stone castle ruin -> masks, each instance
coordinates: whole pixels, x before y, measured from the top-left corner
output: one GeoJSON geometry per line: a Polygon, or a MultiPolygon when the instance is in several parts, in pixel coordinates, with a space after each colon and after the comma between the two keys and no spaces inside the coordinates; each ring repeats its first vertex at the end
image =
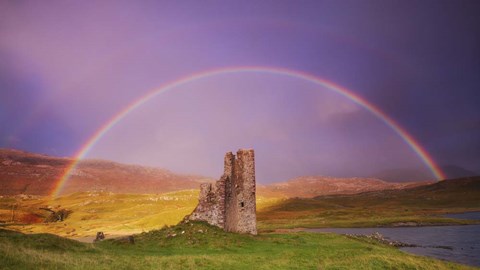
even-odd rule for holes
{"type": "Polygon", "coordinates": [[[200,189],[199,203],[191,215],[187,217],[190,220],[198,220],[205,221],[212,225],[219,227],[229,232],[257,234],[256,219],[256,191],[255,172],[254,149],[239,149],[236,156],[230,152],[226,153],[224,160],[224,173],[220,179],[214,183],[207,183],[201,184],[200,189]]]}

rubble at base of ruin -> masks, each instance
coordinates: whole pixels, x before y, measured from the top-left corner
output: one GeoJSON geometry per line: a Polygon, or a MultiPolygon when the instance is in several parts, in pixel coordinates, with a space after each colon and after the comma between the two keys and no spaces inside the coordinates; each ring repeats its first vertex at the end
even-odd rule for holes
{"type": "Polygon", "coordinates": [[[229,232],[257,234],[256,219],[256,193],[255,170],[254,149],[239,149],[235,157],[231,152],[226,153],[224,161],[224,173],[220,179],[214,183],[203,183],[200,187],[200,193],[198,205],[191,215],[186,218],[190,220],[198,220],[205,221],[212,225],[217,226],[229,232]]]}

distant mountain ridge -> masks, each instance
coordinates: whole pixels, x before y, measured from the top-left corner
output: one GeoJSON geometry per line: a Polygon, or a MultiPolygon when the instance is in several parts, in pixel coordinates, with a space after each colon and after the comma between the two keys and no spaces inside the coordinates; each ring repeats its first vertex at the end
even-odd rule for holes
{"type": "Polygon", "coordinates": [[[466,169],[462,167],[455,165],[443,165],[441,167],[444,173],[451,178],[458,178],[478,176],[479,174],[480,173],[470,170],[466,169]]]}
{"type": "MultiPolygon", "coordinates": [[[[397,168],[393,169],[389,169],[380,171],[376,173],[374,177],[385,180],[394,182],[399,181],[403,181],[409,179],[412,181],[427,179],[431,178],[431,172],[423,170],[420,168],[397,168]]],[[[466,177],[478,176],[480,173],[464,168],[460,166],[449,164],[451,165],[440,165],[439,167],[442,172],[447,176],[447,179],[461,178],[466,177]]]]}
{"type": "Polygon", "coordinates": [[[387,190],[394,189],[403,189],[426,185],[434,183],[436,181],[408,182],[395,183],[393,182],[387,182],[379,179],[371,178],[339,178],[324,176],[307,176],[303,177],[298,177],[288,181],[280,183],[276,183],[265,186],[258,186],[258,193],[267,196],[294,197],[313,197],[321,195],[346,194],[353,194],[371,191],[387,190]]]}
{"type": "MultiPolygon", "coordinates": [[[[85,191],[104,191],[116,193],[131,193],[135,194],[160,193],[189,189],[199,189],[200,183],[215,180],[210,178],[201,176],[177,174],[164,169],[135,165],[130,165],[104,160],[82,160],[70,173],[70,177],[61,194],[85,191]]],[[[16,150],[6,149],[0,149],[0,195],[14,195],[18,194],[37,195],[49,195],[57,185],[58,180],[66,171],[73,159],[56,157],[16,150]]],[[[373,178],[339,178],[323,176],[307,176],[295,178],[285,182],[257,186],[257,192],[259,196],[270,197],[313,197],[322,195],[343,194],[350,194],[391,189],[403,189],[430,184],[435,181],[392,183],[373,178]]]]}
{"type": "MultiPolygon", "coordinates": [[[[80,191],[105,191],[117,193],[161,193],[185,189],[197,189],[202,182],[214,180],[203,176],[177,174],[164,169],[134,165],[128,165],[110,161],[96,160],[83,160],[71,172],[70,178],[62,191],[63,195],[80,191]]],[[[73,160],[69,158],[59,158],[16,150],[0,149],[0,195],[30,194],[35,195],[48,195],[56,187],[58,180],[65,172],[73,160]]]]}

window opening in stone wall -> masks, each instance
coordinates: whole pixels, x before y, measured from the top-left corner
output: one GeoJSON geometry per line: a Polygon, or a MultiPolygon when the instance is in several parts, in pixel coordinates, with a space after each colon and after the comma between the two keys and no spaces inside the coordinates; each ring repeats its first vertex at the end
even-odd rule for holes
{"type": "Polygon", "coordinates": [[[243,207],[244,207],[244,202],[240,202],[240,206],[243,207]]]}

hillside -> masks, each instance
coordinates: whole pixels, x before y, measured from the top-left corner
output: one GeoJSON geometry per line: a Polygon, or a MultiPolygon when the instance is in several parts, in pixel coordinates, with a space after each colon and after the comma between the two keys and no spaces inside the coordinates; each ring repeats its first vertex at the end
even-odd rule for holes
{"type": "Polygon", "coordinates": [[[198,190],[184,190],[160,194],[118,194],[106,192],[78,192],[50,200],[44,197],[19,195],[0,198],[0,223],[7,223],[10,228],[31,233],[35,232],[40,233],[46,232],[74,238],[92,236],[99,231],[103,231],[109,235],[136,233],[146,230],[150,230],[164,226],[177,224],[185,216],[192,212],[198,201],[198,190]],[[42,223],[50,213],[39,208],[49,208],[55,210],[62,208],[72,212],[64,222],[42,223]],[[15,208],[14,219],[12,223],[12,204],[15,208]]]}
{"type": "Polygon", "coordinates": [[[339,178],[323,176],[308,176],[304,177],[299,177],[285,182],[272,184],[264,186],[257,186],[258,193],[264,196],[273,197],[285,197],[289,198],[298,197],[308,198],[322,195],[345,194],[353,194],[371,191],[398,189],[410,188],[418,186],[427,185],[433,183],[432,181],[416,182],[408,182],[398,183],[388,182],[372,178],[339,178]]]}
{"type": "MultiPolygon", "coordinates": [[[[276,198],[257,196],[257,216],[259,231],[265,231],[282,228],[309,227],[360,227],[383,226],[408,226],[442,224],[467,224],[472,222],[441,217],[445,213],[449,213],[480,210],[480,177],[441,181],[434,184],[402,190],[388,190],[346,195],[329,195],[312,198],[276,198]]],[[[163,226],[176,224],[186,215],[192,212],[198,202],[198,189],[158,194],[118,194],[106,192],[87,192],[75,193],[50,200],[46,197],[21,195],[0,197],[0,222],[23,232],[47,232],[70,237],[92,236],[98,231],[103,231],[109,234],[123,234],[149,230],[163,226]],[[65,222],[51,223],[47,225],[42,223],[48,213],[39,207],[49,207],[53,209],[67,208],[73,212],[65,222]]]]}
{"type": "MultiPolygon", "coordinates": [[[[63,190],[63,194],[86,191],[105,191],[119,193],[134,193],[139,194],[150,193],[160,193],[188,189],[197,189],[200,183],[211,179],[199,176],[177,174],[164,169],[134,165],[128,165],[109,161],[95,160],[86,160],[80,162],[72,172],[70,180],[63,190]]],[[[25,152],[16,150],[0,149],[0,195],[14,195],[18,194],[41,195],[47,195],[54,189],[56,184],[73,160],[68,158],[60,158],[25,152]]]]}
{"type": "MultiPolygon", "coordinates": [[[[70,179],[61,194],[68,194],[76,192],[101,191],[117,193],[144,194],[160,193],[190,189],[198,189],[201,182],[214,180],[203,176],[177,174],[164,169],[135,165],[128,165],[110,161],[98,160],[82,160],[71,173],[70,179]]],[[[59,179],[73,161],[72,159],[55,157],[15,150],[5,149],[0,149],[0,195],[16,195],[20,194],[33,195],[48,195],[54,188],[59,179]]],[[[273,198],[278,197],[286,198],[295,197],[313,197],[321,195],[342,194],[352,194],[370,191],[393,189],[401,189],[428,184],[432,182],[413,182],[395,183],[369,178],[339,178],[320,176],[309,176],[307,177],[299,177],[285,182],[266,185],[258,185],[257,191],[260,196],[273,198]]]]}
{"type": "Polygon", "coordinates": [[[467,221],[460,221],[442,217],[444,213],[471,211],[480,211],[480,177],[473,177],[445,180],[433,184],[404,189],[375,191],[349,195],[326,195],[313,198],[296,198],[286,199],[261,211],[258,216],[261,229],[291,228],[298,227],[360,227],[383,226],[411,226],[436,224],[471,223],[467,221]]]}
{"type": "MultiPolygon", "coordinates": [[[[191,189],[159,194],[122,194],[107,192],[79,192],[70,194],[52,199],[45,196],[24,195],[6,196],[0,196],[0,225],[4,224],[13,229],[30,233],[50,233],[73,238],[94,236],[99,231],[103,231],[109,235],[130,234],[176,224],[193,211],[198,202],[199,189],[191,189]],[[44,221],[51,213],[40,208],[48,208],[56,211],[60,209],[67,209],[72,212],[65,221],[45,224],[44,221]]],[[[280,201],[279,199],[257,196],[257,210],[259,211],[280,201]]]]}

